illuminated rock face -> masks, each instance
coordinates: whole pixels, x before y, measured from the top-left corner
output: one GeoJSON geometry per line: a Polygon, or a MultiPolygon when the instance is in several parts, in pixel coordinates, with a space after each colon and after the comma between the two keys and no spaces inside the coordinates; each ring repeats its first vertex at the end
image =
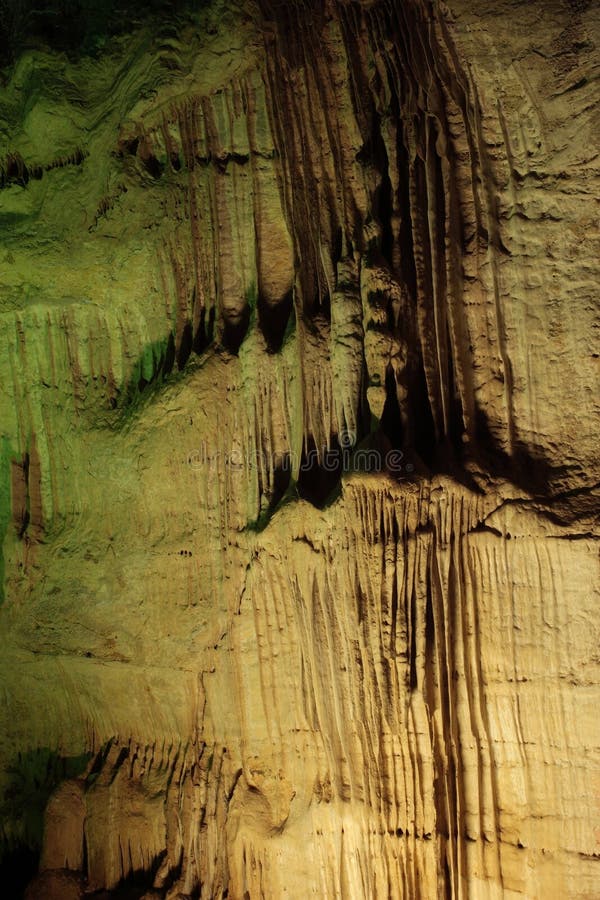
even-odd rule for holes
{"type": "Polygon", "coordinates": [[[260,898],[591,898],[598,893],[598,632],[596,382],[597,275],[599,259],[596,55],[600,16],[594,3],[264,2],[240,10],[216,3],[173,20],[154,16],[79,58],[30,50],[18,59],[1,97],[0,492],[2,677],[0,797],[8,880],[27,846],[41,854],[29,900],[117,890],[133,875],[145,897],[260,898]]]}

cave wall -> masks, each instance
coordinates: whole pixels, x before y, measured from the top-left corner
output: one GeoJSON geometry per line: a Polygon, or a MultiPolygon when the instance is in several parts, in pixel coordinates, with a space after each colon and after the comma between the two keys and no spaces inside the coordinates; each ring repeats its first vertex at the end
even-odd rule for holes
{"type": "Polygon", "coordinates": [[[31,45],[6,69],[0,102],[0,225],[3,241],[0,304],[0,581],[4,699],[0,737],[3,849],[9,861],[28,848],[41,856],[30,898],[119,890],[131,877],[159,897],[593,897],[597,891],[598,803],[597,448],[593,425],[597,410],[598,110],[598,6],[593,3],[260,2],[154,10],[90,50],[31,45]]]}

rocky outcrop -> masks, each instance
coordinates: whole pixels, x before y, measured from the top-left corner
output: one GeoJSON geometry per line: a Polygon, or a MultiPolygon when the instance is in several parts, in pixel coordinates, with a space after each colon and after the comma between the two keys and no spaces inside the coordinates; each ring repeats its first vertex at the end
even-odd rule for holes
{"type": "Polygon", "coordinates": [[[7,75],[0,106],[0,217],[4,238],[1,300],[0,583],[4,697],[0,743],[5,882],[32,879],[22,848],[41,854],[27,897],[65,897],[136,888],[147,897],[540,898],[593,897],[597,882],[597,518],[598,456],[593,426],[597,403],[597,185],[597,11],[593,4],[369,2],[260,2],[149,12],[107,43],[64,55],[40,47],[23,52],[7,75]]]}

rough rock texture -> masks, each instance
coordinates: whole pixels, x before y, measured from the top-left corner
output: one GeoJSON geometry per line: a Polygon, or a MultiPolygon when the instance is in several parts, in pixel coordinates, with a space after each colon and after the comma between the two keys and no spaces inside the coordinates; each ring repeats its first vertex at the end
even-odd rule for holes
{"type": "Polygon", "coordinates": [[[60,51],[33,40],[6,70],[0,100],[0,575],[3,703],[0,708],[0,801],[5,887],[22,876],[30,900],[129,890],[150,898],[590,898],[600,895],[600,812],[597,489],[599,185],[599,6],[593,2],[324,0],[250,1],[153,10],[112,35],[60,51]]]}

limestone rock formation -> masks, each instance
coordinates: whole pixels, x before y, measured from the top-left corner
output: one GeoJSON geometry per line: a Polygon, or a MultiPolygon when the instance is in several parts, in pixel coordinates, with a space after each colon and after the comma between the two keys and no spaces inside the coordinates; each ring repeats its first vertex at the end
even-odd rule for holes
{"type": "Polygon", "coordinates": [[[3,2],[0,107],[0,680],[1,895],[41,900],[93,897],[393,900],[598,897],[600,893],[600,660],[598,637],[598,259],[600,7],[594,0],[288,0],[259,0],[103,5],[3,2]]]}

